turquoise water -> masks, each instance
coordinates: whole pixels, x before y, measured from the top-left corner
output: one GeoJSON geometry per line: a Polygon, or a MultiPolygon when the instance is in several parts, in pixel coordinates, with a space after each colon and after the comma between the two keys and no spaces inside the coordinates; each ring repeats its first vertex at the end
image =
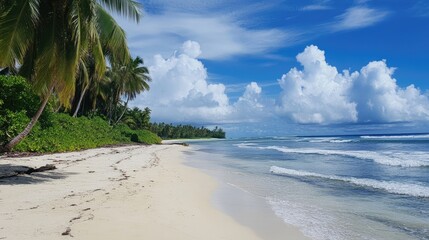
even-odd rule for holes
{"type": "Polygon", "coordinates": [[[306,235],[315,240],[330,239],[429,239],[429,135],[415,135],[299,137],[245,139],[205,142],[193,142],[192,146],[203,156],[204,162],[193,163],[202,167],[214,169],[222,179],[233,186],[263,198],[270,206],[273,212],[285,222],[296,226],[306,235]]]}

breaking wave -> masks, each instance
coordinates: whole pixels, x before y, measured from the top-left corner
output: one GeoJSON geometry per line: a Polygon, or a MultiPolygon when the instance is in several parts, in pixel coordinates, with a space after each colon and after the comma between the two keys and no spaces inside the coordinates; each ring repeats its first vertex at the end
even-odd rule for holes
{"type": "Polygon", "coordinates": [[[377,136],[360,136],[360,138],[364,139],[368,139],[385,140],[395,140],[395,139],[399,140],[403,140],[412,139],[410,140],[419,139],[429,139],[429,134],[422,134],[420,135],[389,135],[381,136],[383,135],[377,136]]]}
{"type": "Polygon", "coordinates": [[[286,153],[310,154],[325,155],[335,155],[340,156],[351,157],[364,160],[370,160],[375,162],[379,164],[392,166],[405,167],[429,167],[429,153],[425,152],[380,152],[357,150],[352,151],[336,150],[319,149],[311,148],[292,148],[277,146],[258,147],[256,144],[237,144],[238,147],[243,148],[253,148],[269,150],[274,150],[286,153]]]}
{"type": "Polygon", "coordinates": [[[305,138],[297,139],[298,142],[302,142],[319,143],[346,143],[355,142],[358,140],[346,139],[342,139],[334,137],[318,137],[314,138],[305,138]]]}
{"type": "Polygon", "coordinates": [[[245,148],[255,146],[258,144],[254,143],[240,143],[238,144],[233,144],[233,145],[238,147],[241,148],[245,148]]]}
{"type": "Polygon", "coordinates": [[[405,195],[416,197],[420,197],[429,198],[429,188],[421,185],[406,183],[402,183],[390,181],[386,181],[378,180],[363,178],[345,177],[333,175],[327,175],[304,171],[301,171],[273,166],[270,168],[270,172],[277,175],[282,175],[302,177],[312,177],[332,180],[336,181],[340,181],[350,183],[361,187],[370,188],[381,190],[394,194],[405,195]]]}

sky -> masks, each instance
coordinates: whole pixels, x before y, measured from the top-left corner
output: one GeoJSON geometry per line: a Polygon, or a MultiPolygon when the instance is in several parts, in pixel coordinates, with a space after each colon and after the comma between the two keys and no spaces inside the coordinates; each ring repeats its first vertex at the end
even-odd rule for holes
{"type": "Polygon", "coordinates": [[[126,32],[132,55],[143,57],[152,77],[151,90],[138,96],[130,105],[141,108],[148,107],[152,109],[152,120],[212,127],[216,125],[225,128],[228,137],[259,136],[356,134],[385,133],[429,132],[429,0],[275,0],[264,1],[242,0],[140,0],[144,7],[143,16],[139,24],[115,17],[126,32]]]}

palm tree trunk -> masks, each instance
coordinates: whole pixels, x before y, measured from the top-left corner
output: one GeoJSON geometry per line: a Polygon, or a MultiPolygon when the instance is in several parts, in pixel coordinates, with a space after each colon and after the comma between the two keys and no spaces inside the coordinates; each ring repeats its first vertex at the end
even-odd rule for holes
{"type": "Polygon", "coordinates": [[[56,110],[54,110],[54,113],[58,113],[60,110],[62,106],[60,104],[56,110]]]}
{"type": "Polygon", "coordinates": [[[88,84],[83,90],[80,97],[78,104],[75,111],[73,115],[73,117],[77,117],[78,112],[80,108],[83,98],[88,88],[88,84]]]}
{"type": "MultiPolygon", "coordinates": [[[[114,117],[116,111],[116,107],[119,101],[119,92],[117,91],[116,95],[113,96],[110,101],[109,106],[109,124],[112,124],[113,121],[115,116],[114,117]],[[115,109],[115,113],[114,111],[115,109]]],[[[112,94],[116,94],[114,93],[112,92],[112,94]]]]}
{"type": "Polygon", "coordinates": [[[114,100],[110,100],[109,103],[108,115],[109,117],[109,126],[111,124],[112,120],[112,101],[114,100]]]}
{"type": "Polygon", "coordinates": [[[1,147],[0,145],[0,152],[8,152],[10,151],[29,134],[43,112],[52,93],[53,89],[52,87],[49,92],[45,97],[43,101],[35,115],[34,115],[29,123],[25,129],[8,143],[5,146],[1,147]]]}
{"type": "Polygon", "coordinates": [[[129,101],[129,99],[128,97],[126,103],[125,101],[124,109],[121,114],[119,118],[117,119],[116,124],[121,120],[127,109],[127,105],[129,101]]]}
{"type": "Polygon", "coordinates": [[[95,111],[96,107],[96,97],[92,96],[92,109],[90,110],[95,111]]]}

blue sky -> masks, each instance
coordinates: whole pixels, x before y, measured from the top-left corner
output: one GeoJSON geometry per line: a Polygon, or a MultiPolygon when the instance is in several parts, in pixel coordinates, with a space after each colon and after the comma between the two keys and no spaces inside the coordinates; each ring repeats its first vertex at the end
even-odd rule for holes
{"type": "Polygon", "coordinates": [[[152,90],[138,97],[133,104],[140,107],[149,106],[153,111],[153,117],[155,121],[180,122],[209,125],[221,125],[231,130],[232,135],[250,135],[309,134],[317,129],[323,134],[333,134],[355,132],[391,132],[400,129],[407,132],[427,131],[429,116],[429,2],[421,0],[354,0],[312,0],[302,1],[274,0],[270,1],[216,0],[199,1],[195,0],[141,0],[144,7],[144,16],[141,23],[137,25],[118,19],[126,31],[133,54],[143,56],[153,75],[152,90]],[[260,127],[262,123],[267,124],[271,127],[260,127]],[[360,91],[366,94],[355,94],[360,91]]]}

